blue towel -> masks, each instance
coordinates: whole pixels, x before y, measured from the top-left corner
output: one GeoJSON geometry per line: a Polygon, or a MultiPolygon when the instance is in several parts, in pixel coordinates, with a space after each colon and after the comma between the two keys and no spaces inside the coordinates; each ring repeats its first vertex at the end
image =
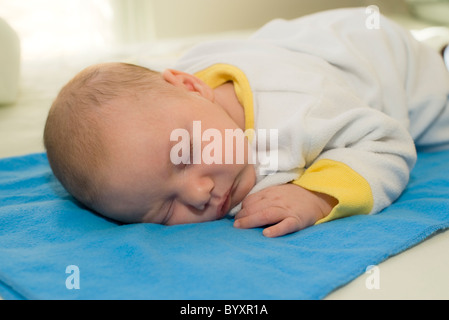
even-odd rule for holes
{"type": "Polygon", "coordinates": [[[449,226],[449,151],[420,154],[409,185],[399,200],[379,214],[371,216],[356,216],[321,224],[281,238],[269,239],[262,236],[262,229],[240,230],[232,227],[233,221],[228,219],[205,223],[173,226],[169,227],[152,224],[121,225],[90,212],[68,195],[52,175],[45,154],[36,154],[0,160],[0,295],[6,299],[320,299],[365,272],[367,266],[376,264],[424,240],[432,234],[449,226]]]}

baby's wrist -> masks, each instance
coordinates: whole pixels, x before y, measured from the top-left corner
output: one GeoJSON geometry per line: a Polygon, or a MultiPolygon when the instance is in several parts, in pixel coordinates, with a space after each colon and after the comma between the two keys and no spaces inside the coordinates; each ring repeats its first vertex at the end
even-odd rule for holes
{"type": "Polygon", "coordinates": [[[330,214],[334,207],[338,204],[338,200],[332,196],[323,193],[311,191],[316,197],[317,201],[317,204],[321,212],[322,217],[321,215],[320,219],[324,218],[330,214]]]}

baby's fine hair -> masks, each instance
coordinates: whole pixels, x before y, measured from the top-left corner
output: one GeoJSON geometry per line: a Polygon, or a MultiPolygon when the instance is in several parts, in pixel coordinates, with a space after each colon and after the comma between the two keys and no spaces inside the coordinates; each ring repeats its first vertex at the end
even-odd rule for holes
{"type": "MultiPolygon", "coordinates": [[[[82,203],[92,209],[96,210],[98,199],[101,199],[102,184],[105,178],[102,169],[107,158],[107,149],[104,144],[105,136],[102,129],[108,119],[107,114],[112,111],[111,102],[118,98],[132,98],[144,93],[157,92],[158,84],[162,82],[161,74],[144,67],[123,63],[107,63],[92,66],[83,70],[63,87],[50,108],[44,131],[44,143],[51,168],[54,174],[69,193],[82,203]]],[[[123,107],[130,108],[132,104],[123,107]]]]}

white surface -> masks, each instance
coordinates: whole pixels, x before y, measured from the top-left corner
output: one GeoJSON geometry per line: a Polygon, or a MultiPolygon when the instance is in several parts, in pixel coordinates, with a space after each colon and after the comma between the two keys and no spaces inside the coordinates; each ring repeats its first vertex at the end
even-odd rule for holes
{"type": "MultiPolygon", "coordinates": [[[[6,157],[44,151],[42,140],[42,133],[47,113],[54,98],[61,87],[82,68],[96,62],[113,61],[121,61],[139,63],[160,70],[171,66],[178,55],[194,43],[204,40],[204,37],[179,41],[167,41],[145,46],[141,46],[115,52],[89,53],[84,56],[35,61],[24,61],[22,68],[21,86],[18,100],[15,105],[0,106],[0,157],[6,157]]],[[[449,230],[438,234],[412,248],[389,259],[379,265],[379,289],[368,289],[365,283],[370,274],[363,274],[353,281],[329,295],[327,299],[449,299],[449,230]]],[[[248,33],[218,35],[220,37],[244,37],[248,33]]]]}
{"type": "Polygon", "coordinates": [[[449,230],[438,233],[418,245],[390,258],[378,265],[379,285],[377,289],[370,285],[373,273],[367,272],[346,285],[327,296],[326,299],[330,300],[353,299],[363,300],[392,299],[417,299],[421,300],[428,299],[449,299],[449,256],[448,252],[449,242],[449,230]]]}

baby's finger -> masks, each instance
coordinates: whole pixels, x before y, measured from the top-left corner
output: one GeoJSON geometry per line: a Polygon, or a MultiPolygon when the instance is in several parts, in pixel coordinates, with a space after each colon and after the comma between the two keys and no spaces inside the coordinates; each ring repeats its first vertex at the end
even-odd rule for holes
{"type": "Polygon", "coordinates": [[[264,229],[263,234],[264,236],[272,238],[281,236],[298,231],[306,227],[301,222],[297,217],[287,217],[287,218],[274,225],[264,229]]]}
{"type": "Polygon", "coordinates": [[[236,219],[234,220],[237,220],[247,216],[250,214],[247,209],[242,208],[244,209],[242,209],[236,214],[234,218],[236,219]]]}
{"type": "Polygon", "coordinates": [[[251,199],[250,198],[251,201],[247,202],[242,202],[242,209],[236,214],[235,219],[239,219],[250,215],[256,214],[263,210],[268,208],[270,206],[269,205],[266,200],[257,196],[251,199]],[[256,199],[256,201],[252,201],[253,200],[252,199],[256,199]]]}
{"type": "Polygon", "coordinates": [[[246,206],[250,206],[261,201],[263,198],[263,197],[260,191],[255,193],[254,193],[247,196],[245,198],[242,202],[242,208],[246,206]]]}
{"type": "Polygon", "coordinates": [[[278,208],[274,207],[268,207],[270,208],[265,207],[265,208],[259,211],[255,211],[254,213],[246,213],[243,209],[245,215],[237,217],[234,223],[234,227],[243,229],[259,227],[267,225],[276,223],[280,221],[285,218],[284,211],[278,208]]]}

